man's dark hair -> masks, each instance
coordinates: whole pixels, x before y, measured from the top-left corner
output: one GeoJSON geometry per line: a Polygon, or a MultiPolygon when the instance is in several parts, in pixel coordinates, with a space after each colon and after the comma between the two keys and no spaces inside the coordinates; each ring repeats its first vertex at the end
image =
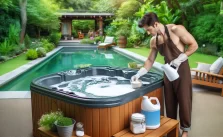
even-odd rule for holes
{"type": "Polygon", "coordinates": [[[141,29],[144,25],[153,26],[154,26],[155,22],[159,22],[159,20],[156,14],[152,12],[148,12],[150,13],[146,13],[140,21],[139,20],[138,25],[141,29]]]}

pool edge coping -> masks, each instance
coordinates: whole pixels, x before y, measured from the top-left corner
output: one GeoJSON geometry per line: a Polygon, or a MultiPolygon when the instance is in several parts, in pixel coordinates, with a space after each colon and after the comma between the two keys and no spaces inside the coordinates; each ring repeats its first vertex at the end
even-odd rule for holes
{"type": "Polygon", "coordinates": [[[27,63],[7,73],[2,75],[1,77],[0,75],[0,86],[1,86],[12,80],[22,74],[36,65],[44,61],[50,57],[63,48],[64,47],[58,47],[53,50],[47,53],[45,57],[39,58],[38,58],[27,63]]]}
{"type": "MultiPolygon", "coordinates": [[[[142,56],[138,54],[127,50],[122,48],[116,47],[112,47],[113,50],[126,55],[134,59],[139,61],[144,62],[147,60],[147,57],[142,56]]],[[[163,72],[163,69],[161,67],[164,65],[158,62],[154,62],[153,66],[151,67],[155,67],[154,68],[159,70],[157,71],[163,72]]]]}

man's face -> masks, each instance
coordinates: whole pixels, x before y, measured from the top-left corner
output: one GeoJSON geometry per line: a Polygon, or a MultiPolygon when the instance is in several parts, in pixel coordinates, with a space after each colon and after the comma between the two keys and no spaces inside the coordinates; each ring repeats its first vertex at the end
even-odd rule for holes
{"type": "Polygon", "coordinates": [[[147,33],[149,36],[151,34],[153,36],[157,35],[157,31],[158,33],[157,28],[154,24],[154,26],[150,26],[146,25],[142,27],[144,28],[144,29],[147,33]]]}

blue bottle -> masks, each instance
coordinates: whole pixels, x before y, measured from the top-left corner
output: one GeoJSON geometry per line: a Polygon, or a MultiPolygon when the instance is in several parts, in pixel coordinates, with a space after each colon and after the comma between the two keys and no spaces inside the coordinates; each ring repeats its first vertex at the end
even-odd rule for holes
{"type": "Polygon", "coordinates": [[[160,104],[158,98],[154,97],[147,98],[149,97],[147,96],[143,96],[143,99],[141,103],[141,113],[145,115],[146,124],[146,128],[149,129],[155,129],[159,127],[160,125],[160,104]],[[155,100],[156,100],[156,104],[155,105],[150,101],[155,100]]]}

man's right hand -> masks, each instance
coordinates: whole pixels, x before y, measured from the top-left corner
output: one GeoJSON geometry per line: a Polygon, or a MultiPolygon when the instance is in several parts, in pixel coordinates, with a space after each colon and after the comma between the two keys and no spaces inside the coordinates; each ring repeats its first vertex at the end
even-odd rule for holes
{"type": "Polygon", "coordinates": [[[139,78],[137,75],[133,75],[131,78],[131,81],[138,81],[138,77],[139,78]]]}
{"type": "Polygon", "coordinates": [[[134,75],[131,77],[131,81],[137,81],[139,78],[140,77],[146,74],[148,71],[145,67],[143,67],[136,73],[138,74],[134,75]]]}

